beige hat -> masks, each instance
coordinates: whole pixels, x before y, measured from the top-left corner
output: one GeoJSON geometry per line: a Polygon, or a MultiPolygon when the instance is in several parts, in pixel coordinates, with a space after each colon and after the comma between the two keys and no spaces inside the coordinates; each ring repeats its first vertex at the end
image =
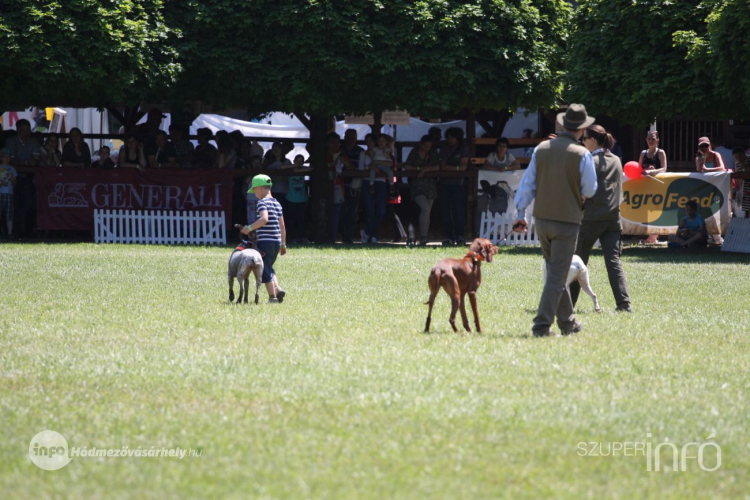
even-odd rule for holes
{"type": "Polygon", "coordinates": [[[572,130],[577,130],[589,127],[591,125],[595,122],[595,118],[588,116],[585,106],[581,104],[572,103],[564,113],[559,113],[557,116],[557,122],[562,125],[565,129],[572,130]]]}
{"type": "Polygon", "coordinates": [[[704,144],[708,144],[710,147],[710,140],[709,138],[704,136],[705,137],[700,137],[698,140],[698,145],[700,148],[700,145],[704,144]]]}

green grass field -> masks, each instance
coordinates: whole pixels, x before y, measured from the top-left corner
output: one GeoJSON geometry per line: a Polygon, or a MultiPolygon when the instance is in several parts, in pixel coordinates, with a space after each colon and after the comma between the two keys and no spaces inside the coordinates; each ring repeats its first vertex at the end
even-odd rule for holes
{"type": "MultiPolygon", "coordinates": [[[[282,285],[289,293],[283,305],[235,306],[227,303],[226,265],[229,248],[181,248],[76,244],[34,245],[0,245],[2,284],[0,334],[0,499],[94,498],[453,499],[625,498],[629,499],[750,498],[750,326],[750,269],[747,256],[672,253],[663,249],[627,249],[624,259],[635,314],[617,314],[600,253],[595,253],[589,268],[604,311],[598,315],[584,294],[577,309],[585,331],[569,338],[530,339],[530,327],[541,289],[541,256],[537,249],[502,249],[494,262],[483,267],[483,284],[478,294],[484,334],[453,333],[448,323],[449,301],[442,291],[437,301],[431,334],[423,334],[428,269],[441,257],[461,255],[460,249],[359,248],[293,249],[276,265],[282,285]],[[48,429],[61,433],[71,447],[130,449],[176,448],[201,450],[199,458],[77,458],[57,472],[38,469],[28,457],[32,436],[48,429]],[[695,458],[687,458],[687,471],[672,471],[671,453],[662,454],[662,471],[649,473],[644,455],[592,456],[591,448],[605,453],[618,443],[646,442],[653,447],[666,440],[678,446],[713,441],[721,447],[721,467],[713,472],[703,471],[695,458]]],[[[716,454],[706,450],[705,467],[714,467],[716,454]]]]}

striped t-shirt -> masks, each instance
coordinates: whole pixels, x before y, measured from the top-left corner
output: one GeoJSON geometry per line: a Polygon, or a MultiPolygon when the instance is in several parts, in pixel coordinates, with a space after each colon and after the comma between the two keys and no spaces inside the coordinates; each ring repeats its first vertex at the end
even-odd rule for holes
{"type": "Polygon", "coordinates": [[[268,223],[257,230],[258,242],[264,241],[281,243],[281,233],[279,220],[283,217],[283,213],[281,205],[275,198],[264,198],[257,201],[257,212],[259,219],[262,211],[268,211],[268,223]]]}

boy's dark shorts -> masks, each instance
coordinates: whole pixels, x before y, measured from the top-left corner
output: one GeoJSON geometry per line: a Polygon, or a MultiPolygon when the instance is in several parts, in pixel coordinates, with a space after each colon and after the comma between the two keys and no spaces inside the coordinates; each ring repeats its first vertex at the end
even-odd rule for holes
{"type": "Polygon", "coordinates": [[[275,272],[272,266],[273,266],[281,248],[280,242],[260,241],[257,244],[257,249],[263,256],[264,269],[262,275],[261,283],[267,283],[271,282],[275,272]]]}

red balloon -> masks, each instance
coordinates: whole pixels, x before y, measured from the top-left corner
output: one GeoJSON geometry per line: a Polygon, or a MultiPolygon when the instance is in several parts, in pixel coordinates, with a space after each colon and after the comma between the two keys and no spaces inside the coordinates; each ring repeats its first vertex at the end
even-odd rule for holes
{"type": "Polygon", "coordinates": [[[638,162],[632,161],[628,161],[625,165],[623,169],[626,176],[631,179],[635,179],[641,177],[643,172],[643,168],[639,166],[638,162]]]}

